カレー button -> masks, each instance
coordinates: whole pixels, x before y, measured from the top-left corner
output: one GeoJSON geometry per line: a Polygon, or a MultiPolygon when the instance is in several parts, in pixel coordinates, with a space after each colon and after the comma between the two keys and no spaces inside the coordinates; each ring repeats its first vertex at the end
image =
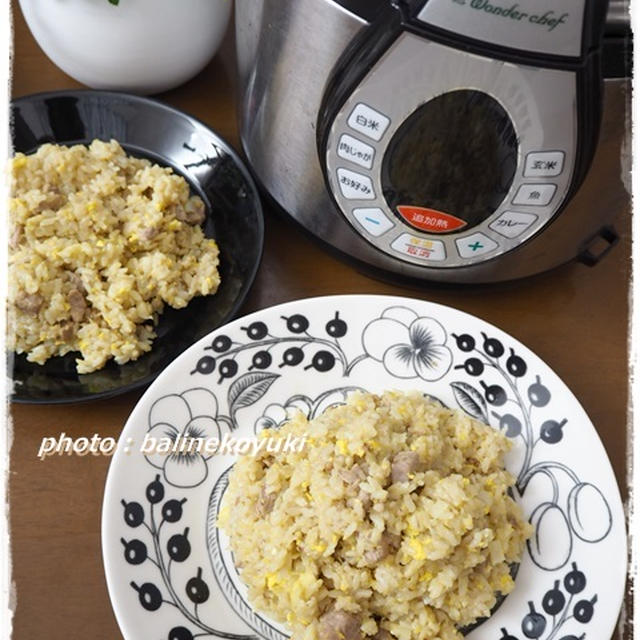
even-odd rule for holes
{"type": "Polygon", "coordinates": [[[470,258],[478,255],[482,255],[490,252],[499,247],[497,243],[482,233],[475,233],[468,236],[457,239],[456,244],[459,255],[463,258],[470,258]]]}
{"type": "Polygon", "coordinates": [[[363,228],[370,234],[375,237],[382,236],[385,232],[394,227],[394,223],[388,218],[380,208],[358,208],[353,210],[353,215],[363,228]]]}
{"type": "Polygon", "coordinates": [[[402,254],[425,261],[444,261],[446,258],[446,250],[443,242],[436,240],[431,240],[417,237],[407,233],[403,233],[391,245],[392,249],[402,254]]]}
{"type": "Polygon", "coordinates": [[[371,179],[368,176],[342,168],[337,169],[338,182],[343,196],[348,199],[372,200],[376,198],[371,179]]]}
{"type": "Polygon", "coordinates": [[[557,188],[556,184],[523,184],[518,190],[513,200],[513,204],[519,205],[538,206],[545,206],[549,204],[553,198],[557,188]]]}
{"type": "Polygon", "coordinates": [[[371,146],[347,134],[343,134],[338,144],[338,156],[368,169],[372,168],[375,149],[371,146]]]}
{"type": "Polygon", "coordinates": [[[537,216],[533,214],[519,212],[505,211],[499,218],[489,225],[491,229],[508,238],[515,238],[523,233],[537,220],[537,216]]]}
{"type": "Polygon", "coordinates": [[[350,114],[348,121],[348,126],[359,132],[376,141],[380,140],[390,123],[390,119],[386,116],[368,106],[363,103],[358,103],[350,114]]]}
{"type": "Polygon", "coordinates": [[[546,152],[532,152],[527,155],[525,163],[524,177],[554,177],[560,175],[564,167],[564,162],[565,154],[561,151],[550,151],[546,152]]]}

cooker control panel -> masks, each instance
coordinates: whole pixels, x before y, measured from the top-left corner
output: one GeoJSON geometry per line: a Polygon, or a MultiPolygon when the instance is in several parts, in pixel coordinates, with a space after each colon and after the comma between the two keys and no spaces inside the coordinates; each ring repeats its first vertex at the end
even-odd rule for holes
{"type": "Polygon", "coordinates": [[[534,67],[501,61],[444,46],[408,32],[403,32],[346,100],[329,129],[325,150],[328,184],[341,211],[357,232],[381,251],[407,262],[437,267],[460,267],[492,259],[514,248],[542,229],[561,207],[569,191],[574,171],[577,131],[575,74],[571,71],[534,67]]]}

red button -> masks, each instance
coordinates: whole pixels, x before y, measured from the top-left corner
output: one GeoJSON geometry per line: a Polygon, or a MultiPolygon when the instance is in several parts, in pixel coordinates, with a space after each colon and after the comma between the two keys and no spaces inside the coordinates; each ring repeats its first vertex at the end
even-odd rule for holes
{"type": "Polygon", "coordinates": [[[466,221],[449,214],[432,209],[407,205],[401,205],[396,208],[401,216],[412,226],[423,231],[434,233],[445,233],[460,229],[467,225],[466,221]]]}

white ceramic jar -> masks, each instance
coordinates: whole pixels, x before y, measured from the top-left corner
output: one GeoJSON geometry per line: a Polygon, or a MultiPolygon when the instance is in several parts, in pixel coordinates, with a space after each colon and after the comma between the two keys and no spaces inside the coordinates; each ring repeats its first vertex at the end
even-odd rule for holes
{"type": "Polygon", "coordinates": [[[229,22],[232,0],[120,0],[116,6],[108,0],[19,0],[27,24],[41,48],[54,63],[73,78],[93,88],[119,90],[144,94],[158,93],[182,84],[201,70],[219,47],[229,22]]]}

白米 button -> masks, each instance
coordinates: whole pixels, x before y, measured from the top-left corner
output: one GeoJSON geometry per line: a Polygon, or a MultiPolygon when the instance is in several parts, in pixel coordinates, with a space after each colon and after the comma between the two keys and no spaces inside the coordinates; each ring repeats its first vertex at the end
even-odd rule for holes
{"type": "Polygon", "coordinates": [[[363,103],[358,103],[354,108],[349,117],[347,123],[349,127],[376,141],[380,140],[390,124],[390,118],[363,103]]]}

